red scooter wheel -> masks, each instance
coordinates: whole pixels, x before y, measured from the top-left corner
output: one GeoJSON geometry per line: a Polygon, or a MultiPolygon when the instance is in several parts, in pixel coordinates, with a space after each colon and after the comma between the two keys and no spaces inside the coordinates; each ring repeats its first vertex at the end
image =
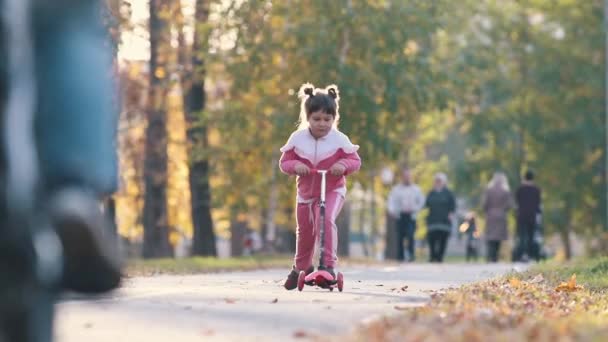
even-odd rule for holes
{"type": "Polygon", "coordinates": [[[297,286],[299,291],[302,291],[304,287],[305,283],[305,279],[306,275],[304,271],[300,271],[298,278],[297,286]]]}
{"type": "Polygon", "coordinates": [[[337,286],[339,291],[342,292],[343,290],[344,283],[344,279],[343,274],[339,272],[337,275],[337,286]]]}

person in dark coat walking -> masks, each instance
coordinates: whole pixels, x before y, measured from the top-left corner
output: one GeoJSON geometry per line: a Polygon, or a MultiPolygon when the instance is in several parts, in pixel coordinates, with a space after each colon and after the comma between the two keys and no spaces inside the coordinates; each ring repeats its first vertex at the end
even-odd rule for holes
{"type": "Polygon", "coordinates": [[[516,247],[513,252],[513,261],[527,261],[530,257],[538,261],[539,257],[538,248],[535,238],[541,217],[541,190],[534,182],[535,174],[531,171],[526,171],[522,185],[516,190],[517,214],[517,238],[516,247]]]}
{"type": "Polygon", "coordinates": [[[427,226],[427,237],[430,253],[430,262],[443,262],[445,252],[448,238],[452,228],[452,221],[456,206],[454,197],[452,193],[447,187],[447,176],[441,172],[435,175],[433,190],[427,196],[425,205],[429,210],[426,220],[427,226]]]}

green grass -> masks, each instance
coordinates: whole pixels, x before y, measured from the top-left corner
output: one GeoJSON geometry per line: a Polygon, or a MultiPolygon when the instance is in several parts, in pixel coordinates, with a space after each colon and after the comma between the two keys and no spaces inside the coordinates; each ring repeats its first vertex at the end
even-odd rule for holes
{"type": "MultiPolygon", "coordinates": [[[[176,274],[180,275],[187,274],[212,273],[232,271],[243,271],[274,268],[282,268],[288,270],[291,266],[293,262],[293,255],[258,255],[260,256],[225,258],[199,257],[194,257],[179,259],[166,258],[162,259],[152,259],[148,260],[136,259],[129,260],[126,267],[126,274],[129,276],[148,276],[162,274],[176,274]]],[[[360,265],[377,265],[380,263],[371,259],[359,258],[340,258],[339,265],[343,266],[355,264],[360,265]]],[[[381,265],[388,265],[392,263],[386,262],[381,265]]]]}
{"type": "Polygon", "coordinates": [[[281,255],[276,256],[263,256],[247,257],[227,258],[195,257],[179,259],[174,259],[170,258],[145,260],[137,259],[132,259],[127,263],[126,272],[128,276],[147,276],[161,274],[187,274],[212,273],[230,271],[240,271],[273,268],[287,268],[291,266],[292,262],[292,257],[281,255]]]}
{"type": "Polygon", "coordinates": [[[568,280],[572,274],[576,274],[577,282],[583,285],[590,290],[599,291],[608,291],[608,257],[589,259],[583,258],[564,263],[555,261],[551,261],[533,266],[526,274],[536,274],[541,273],[546,280],[554,284],[568,280]]]}

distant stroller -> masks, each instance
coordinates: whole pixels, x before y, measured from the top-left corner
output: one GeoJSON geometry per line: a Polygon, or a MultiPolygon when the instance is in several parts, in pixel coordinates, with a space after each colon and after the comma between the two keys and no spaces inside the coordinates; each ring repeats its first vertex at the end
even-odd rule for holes
{"type": "Polygon", "coordinates": [[[475,216],[473,212],[468,212],[463,221],[459,227],[459,233],[466,236],[466,262],[477,261],[479,256],[479,252],[480,236],[479,232],[476,227],[475,216]]]}

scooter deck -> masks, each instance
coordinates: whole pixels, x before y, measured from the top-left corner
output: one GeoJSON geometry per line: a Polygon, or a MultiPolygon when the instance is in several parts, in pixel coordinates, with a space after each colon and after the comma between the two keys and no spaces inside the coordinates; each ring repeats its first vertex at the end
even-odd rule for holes
{"type": "Polygon", "coordinates": [[[320,270],[307,275],[302,271],[300,272],[298,280],[298,290],[302,292],[304,285],[315,286],[333,291],[333,289],[337,287],[341,293],[343,289],[343,275],[339,271],[335,278],[328,272],[324,270],[320,270]]]}

